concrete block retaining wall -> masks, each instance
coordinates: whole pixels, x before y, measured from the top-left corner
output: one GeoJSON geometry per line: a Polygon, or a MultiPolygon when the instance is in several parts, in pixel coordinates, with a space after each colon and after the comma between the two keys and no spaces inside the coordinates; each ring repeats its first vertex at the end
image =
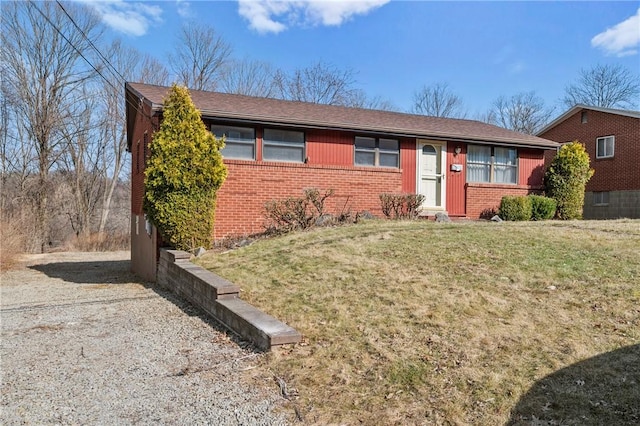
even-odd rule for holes
{"type": "Polygon", "coordinates": [[[161,249],[157,275],[157,284],[200,308],[230,329],[263,350],[268,350],[273,346],[301,342],[301,335],[297,331],[273,317],[263,312],[238,298],[240,288],[238,286],[190,262],[190,254],[182,251],[161,249]]]}
{"type": "Polygon", "coordinates": [[[640,190],[631,190],[627,191],[609,191],[609,201],[607,205],[598,205],[594,204],[594,192],[586,192],[585,196],[583,213],[584,219],[607,219],[630,218],[640,218],[640,190]]]}

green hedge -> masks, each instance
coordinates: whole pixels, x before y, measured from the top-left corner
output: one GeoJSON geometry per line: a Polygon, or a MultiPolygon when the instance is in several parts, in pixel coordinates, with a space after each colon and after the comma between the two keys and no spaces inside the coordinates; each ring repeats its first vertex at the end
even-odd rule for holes
{"type": "Polygon", "coordinates": [[[554,199],[542,196],[536,195],[529,195],[528,197],[531,201],[531,219],[536,221],[552,219],[555,216],[557,203],[554,199]]]}
{"type": "Polygon", "coordinates": [[[532,203],[530,198],[526,196],[504,196],[501,200],[499,211],[499,215],[503,220],[512,221],[527,221],[531,219],[532,215],[532,203]]]}

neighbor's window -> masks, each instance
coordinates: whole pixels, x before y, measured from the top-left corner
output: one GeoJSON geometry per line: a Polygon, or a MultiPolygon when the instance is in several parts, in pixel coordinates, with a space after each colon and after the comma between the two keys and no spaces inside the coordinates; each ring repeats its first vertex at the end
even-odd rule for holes
{"type": "Polygon", "coordinates": [[[263,140],[263,160],[296,162],[304,162],[305,156],[305,136],[303,132],[297,131],[274,129],[264,129],[263,140]]]}
{"type": "Polygon", "coordinates": [[[593,195],[593,205],[598,206],[605,206],[609,204],[609,192],[594,192],[593,195]]]}
{"type": "Polygon", "coordinates": [[[355,137],[355,152],[354,161],[355,165],[366,166],[394,167],[395,168],[399,167],[399,140],[382,138],[360,137],[355,137]]]}
{"type": "Polygon", "coordinates": [[[517,150],[514,148],[469,145],[467,151],[467,182],[474,182],[501,183],[517,184],[518,166],[518,161],[517,150]]]}
{"type": "Polygon", "coordinates": [[[251,128],[213,125],[211,127],[212,133],[218,138],[225,137],[225,146],[221,151],[221,153],[224,158],[236,159],[246,159],[251,160],[255,159],[255,130],[251,128]]]}
{"type": "Polygon", "coordinates": [[[609,136],[596,139],[596,158],[609,158],[614,156],[614,150],[615,140],[614,136],[609,136]]]}

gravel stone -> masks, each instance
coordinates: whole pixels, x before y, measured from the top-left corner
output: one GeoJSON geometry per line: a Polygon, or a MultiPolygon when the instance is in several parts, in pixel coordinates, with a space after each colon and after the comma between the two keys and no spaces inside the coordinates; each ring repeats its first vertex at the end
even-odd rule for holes
{"type": "Polygon", "coordinates": [[[25,424],[204,424],[227,425],[285,425],[287,421],[283,406],[285,402],[274,383],[252,377],[249,372],[263,355],[236,337],[228,334],[194,308],[150,284],[140,282],[129,270],[129,252],[105,253],[59,253],[24,256],[24,266],[0,275],[1,365],[0,423],[4,425],[25,424]]]}

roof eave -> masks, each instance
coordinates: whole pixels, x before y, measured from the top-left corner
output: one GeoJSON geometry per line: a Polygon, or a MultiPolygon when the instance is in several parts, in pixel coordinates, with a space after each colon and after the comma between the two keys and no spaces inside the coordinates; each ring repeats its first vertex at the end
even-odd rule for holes
{"type": "Polygon", "coordinates": [[[459,135],[436,132],[413,132],[400,128],[395,128],[375,126],[357,126],[344,123],[329,124],[320,122],[308,121],[285,120],[280,117],[270,117],[262,116],[258,117],[215,111],[206,111],[204,110],[200,112],[204,118],[215,120],[225,120],[243,123],[248,123],[266,125],[280,125],[297,128],[303,128],[321,130],[330,130],[359,132],[375,134],[382,134],[405,138],[428,139],[436,139],[454,142],[468,143],[493,144],[502,144],[510,146],[543,149],[555,149],[560,145],[552,141],[548,145],[538,144],[522,140],[516,140],[509,138],[496,138],[464,137],[459,135]]]}

